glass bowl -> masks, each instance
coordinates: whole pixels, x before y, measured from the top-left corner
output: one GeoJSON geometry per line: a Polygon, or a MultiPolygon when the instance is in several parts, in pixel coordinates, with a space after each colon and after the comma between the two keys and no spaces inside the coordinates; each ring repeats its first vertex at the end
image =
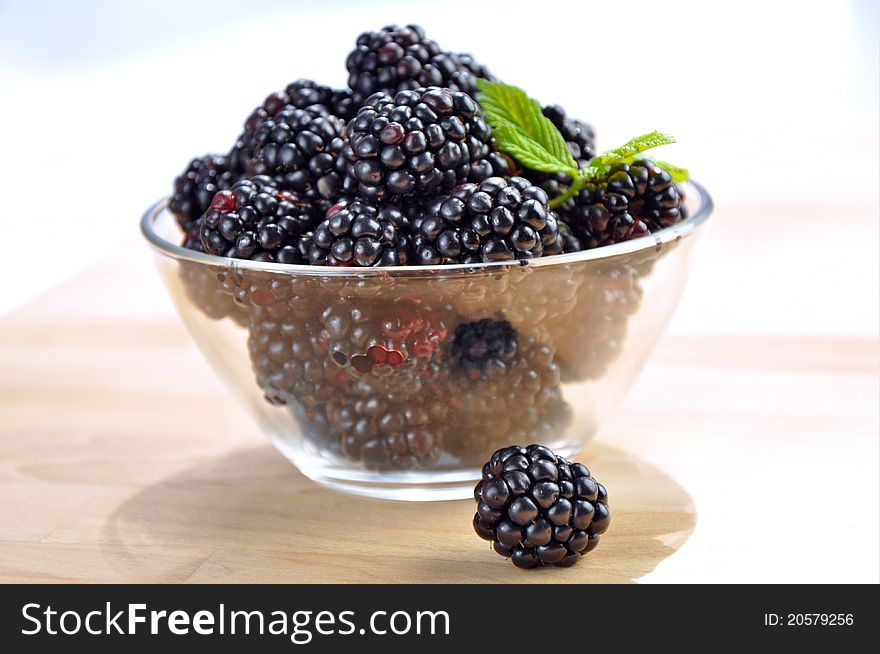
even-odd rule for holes
{"type": "Polygon", "coordinates": [[[543,443],[564,457],[574,455],[591,439],[634,380],[677,305],[685,283],[691,251],[712,208],[711,198],[698,183],[686,186],[690,217],[681,223],[641,238],[582,252],[521,261],[468,265],[341,268],[254,262],[206,255],[180,248],[181,232],[164,199],[146,211],[140,227],[153,248],[157,267],[181,317],[210,365],[246,406],[274,445],[304,474],[319,483],[345,492],[398,500],[443,500],[470,497],[482,466],[494,450],[512,444],[543,443]],[[486,343],[498,355],[482,366],[486,343]]]}

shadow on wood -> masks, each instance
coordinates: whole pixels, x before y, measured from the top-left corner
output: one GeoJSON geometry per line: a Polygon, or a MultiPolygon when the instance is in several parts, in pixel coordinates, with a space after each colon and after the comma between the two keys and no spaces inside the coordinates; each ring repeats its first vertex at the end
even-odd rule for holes
{"type": "Polygon", "coordinates": [[[298,473],[270,446],[245,450],[170,477],[134,495],[115,510],[103,526],[101,540],[104,562],[122,578],[150,581],[233,582],[388,582],[421,583],[551,582],[555,583],[630,582],[648,573],[685,543],[697,520],[689,495],[673,479],[629,454],[603,444],[591,444],[579,457],[609,489],[612,525],[597,549],[573,568],[520,571],[496,554],[471,531],[474,502],[411,503],[378,501],[344,495],[320,487],[298,473]]]}

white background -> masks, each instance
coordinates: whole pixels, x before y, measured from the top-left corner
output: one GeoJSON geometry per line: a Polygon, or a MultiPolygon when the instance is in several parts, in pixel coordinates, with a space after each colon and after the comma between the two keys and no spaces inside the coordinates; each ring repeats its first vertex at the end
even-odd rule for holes
{"type": "MultiPolygon", "coordinates": [[[[149,203],[168,192],[174,175],[197,153],[227,150],[246,115],[267,93],[300,76],[339,86],[345,83],[344,57],[360,31],[393,22],[419,22],[445,48],[471,51],[500,77],[522,86],[542,101],[560,103],[598,128],[600,148],[609,148],[636,134],[657,128],[674,134],[680,141],[661,156],[688,167],[714,192],[719,205],[834,203],[841,208],[876,206],[878,175],[878,3],[873,0],[846,2],[557,2],[306,2],[231,1],[79,2],[8,0],[0,5],[0,188],[4,189],[0,215],[0,314],[98,260],[124,240],[135,238],[138,217],[149,203]]],[[[876,333],[876,313],[872,304],[855,318],[821,328],[876,333]]]]}

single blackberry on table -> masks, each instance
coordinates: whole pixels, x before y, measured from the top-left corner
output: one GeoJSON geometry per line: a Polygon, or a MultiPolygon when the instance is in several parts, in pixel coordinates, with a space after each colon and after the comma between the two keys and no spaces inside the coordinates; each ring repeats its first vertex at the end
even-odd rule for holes
{"type": "Polygon", "coordinates": [[[540,257],[548,250],[555,253],[564,249],[555,214],[549,207],[547,193],[523,177],[491,177],[477,184],[461,184],[448,195],[435,198],[414,227],[413,246],[416,263],[426,265],[499,261],[540,257]]]}
{"type": "Polygon", "coordinates": [[[346,65],[349,75],[348,84],[352,91],[356,103],[361,103],[373,93],[382,92],[393,95],[399,91],[431,86],[446,87],[473,95],[476,90],[476,77],[491,78],[488,69],[475,61],[471,55],[453,53],[442,50],[435,41],[426,38],[424,30],[416,25],[399,26],[391,25],[374,32],[365,32],[358,37],[355,49],[347,56],[346,65]]]}
{"type": "Polygon", "coordinates": [[[327,211],[325,219],[316,226],[310,239],[307,254],[309,263],[316,265],[345,266],[382,266],[405,265],[410,259],[409,238],[406,233],[404,215],[396,206],[385,203],[376,203],[363,199],[344,199],[334,205],[327,211]]]}
{"type": "Polygon", "coordinates": [[[650,160],[642,159],[629,164],[615,164],[602,178],[586,183],[574,198],[566,202],[558,209],[561,219],[568,223],[584,248],[588,249],[636,238],[672,225],[687,217],[687,210],[682,189],[676,185],[668,171],[650,160]]]}
{"type": "Polygon", "coordinates": [[[273,116],[264,120],[257,128],[253,137],[253,152],[247,168],[249,175],[269,175],[279,189],[296,192],[300,197],[312,202],[335,201],[347,187],[354,187],[345,177],[344,162],[340,161],[344,143],[342,132],[345,125],[343,120],[329,113],[323,106],[313,105],[302,108],[289,105],[273,116]]]}
{"type": "Polygon", "coordinates": [[[532,444],[527,447],[511,446],[495,451],[483,468],[482,478],[474,492],[477,509],[472,523],[478,536],[492,542],[494,550],[520,568],[533,568],[545,565],[569,566],[578,562],[582,556],[596,547],[600,537],[610,526],[610,514],[606,489],[592,477],[588,468],[580,463],[572,463],[543,446],[532,444]]]}
{"type": "Polygon", "coordinates": [[[217,191],[226,190],[242,177],[241,173],[230,166],[227,158],[219,155],[205,155],[191,160],[184,172],[175,179],[173,193],[169,203],[169,208],[176,216],[181,227],[185,229],[193,221],[198,219],[208,208],[217,191]]]}
{"type": "Polygon", "coordinates": [[[208,254],[259,261],[276,261],[280,263],[303,263],[307,236],[317,223],[319,216],[312,205],[292,192],[279,190],[271,179],[266,177],[256,177],[237,182],[228,190],[218,192],[214,197],[208,210],[198,221],[199,235],[203,249],[208,254]]]}
{"type": "Polygon", "coordinates": [[[447,88],[429,87],[402,91],[393,96],[381,93],[370,96],[347,127],[348,146],[344,149],[348,175],[357,185],[358,194],[372,200],[390,199],[415,195],[426,196],[450,190],[455,186],[470,179],[480,180],[506,166],[504,158],[493,150],[494,140],[477,104],[469,94],[447,88]]]}

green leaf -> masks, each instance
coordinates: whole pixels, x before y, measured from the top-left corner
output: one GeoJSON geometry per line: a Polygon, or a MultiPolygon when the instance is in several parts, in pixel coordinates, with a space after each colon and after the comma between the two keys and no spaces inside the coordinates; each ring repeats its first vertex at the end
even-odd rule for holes
{"type": "Polygon", "coordinates": [[[644,151],[663,145],[675,143],[674,137],[657,131],[654,131],[634,138],[617,148],[607,151],[591,160],[590,164],[605,165],[609,166],[617,163],[630,163],[644,151]]]}
{"type": "MultiPolygon", "coordinates": [[[[655,131],[634,138],[618,148],[615,148],[593,158],[587,167],[581,170],[581,177],[585,181],[601,177],[609,172],[611,166],[620,163],[630,163],[639,158],[643,152],[658,146],[675,143],[675,139],[671,136],[660,132],[655,131]]],[[[667,170],[674,181],[678,183],[688,180],[688,170],[648,157],[645,156],[667,170]]]]}
{"type": "Polygon", "coordinates": [[[528,168],[544,172],[565,172],[572,175],[577,174],[577,164],[558,130],[548,118],[543,115],[540,105],[519,88],[507,84],[479,79],[478,84],[480,104],[487,122],[493,129],[498,147],[528,168]]]}

